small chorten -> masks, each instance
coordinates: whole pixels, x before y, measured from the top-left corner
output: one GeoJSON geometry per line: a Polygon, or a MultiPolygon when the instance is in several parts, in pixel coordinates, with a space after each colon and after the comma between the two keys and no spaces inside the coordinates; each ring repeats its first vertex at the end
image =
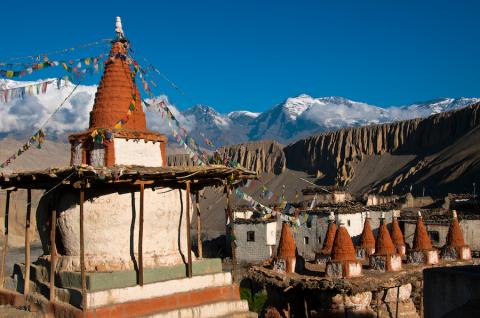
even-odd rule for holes
{"type": "Polygon", "coordinates": [[[397,271],[401,270],[402,266],[402,261],[400,255],[396,253],[396,249],[388,231],[386,222],[385,221],[385,214],[386,213],[382,212],[380,223],[381,223],[378,236],[376,241],[375,252],[374,254],[370,256],[370,266],[374,269],[385,271],[397,271]]]}
{"type": "Polygon", "coordinates": [[[356,254],[359,259],[366,259],[375,252],[375,239],[371,228],[370,221],[370,213],[366,211],[366,217],[364,223],[364,227],[361,236],[360,241],[360,245],[356,249],[356,254]]]}
{"type": "Polygon", "coordinates": [[[404,257],[406,250],[406,245],[405,247],[404,237],[401,231],[398,220],[399,212],[401,211],[397,210],[393,210],[392,226],[391,233],[391,237],[394,245],[398,254],[399,254],[404,257]]]}
{"type": "Polygon", "coordinates": [[[329,260],[330,260],[330,255],[332,251],[333,243],[335,238],[336,230],[337,232],[337,227],[335,223],[335,219],[334,212],[330,212],[327,231],[326,234],[321,251],[317,254],[316,261],[319,263],[323,263],[329,260]]]}
{"type": "Polygon", "coordinates": [[[331,255],[331,259],[326,266],[326,276],[340,278],[357,277],[362,275],[362,264],[357,259],[355,253],[355,249],[351,238],[344,224],[342,222],[337,229],[334,240],[331,255]]]}
{"type": "Polygon", "coordinates": [[[471,252],[470,247],[465,244],[463,233],[458,220],[457,214],[454,209],[452,212],[452,219],[447,236],[447,240],[445,245],[441,251],[441,258],[449,260],[471,260],[471,252]]]}
{"type": "Polygon", "coordinates": [[[281,235],[277,252],[276,260],[274,262],[274,269],[291,273],[295,272],[296,258],[296,247],[294,239],[290,227],[287,223],[283,223],[282,226],[281,235]]]}
{"type": "Polygon", "coordinates": [[[413,247],[407,254],[407,262],[415,264],[425,264],[430,265],[438,263],[438,251],[432,247],[431,241],[424,223],[423,218],[419,210],[418,215],[417,222],[414,236],[413,247]]]}

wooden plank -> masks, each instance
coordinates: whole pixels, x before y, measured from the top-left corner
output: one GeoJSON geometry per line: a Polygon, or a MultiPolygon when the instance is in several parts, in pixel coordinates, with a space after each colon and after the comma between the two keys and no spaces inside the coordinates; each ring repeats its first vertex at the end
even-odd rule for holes
{"type": "Polygon", "coordinates": [[[203,258],[203,250],[201,236],[201,216],[199,200],[199,192],[197,191],[195,196],[196,198],[196,202],[197,222],[197,238],[198,256],[199,258],[203,258]]]}
{"type": "Polygon", "coordinates": [[[85,190],[83,185],[80,190],[80,214],[79,218],[80,226],[80,260],[81,274],[82,296],[82,310],[85,315],[87,308],[87,301],[86,278],[85,258],[84,237],[84,210],[85,190]]]}
{"type": "Polygon", "coordinates": [[[4,238],[2,256],[2,261],[0,271],[0,287],[4,287],[6,268],[6,260],[8,248],[9,223],[9,215],[10,201],[10,197],[11,191],[7,189],[6,196],[5,214],[4,219],[4,238]]]}
{"type": "Polygon", "coordinates": [[[190,226],[191,228],[190,215],[190,206],[191,202],[190,197],[191,194],[190,189],[190,181],[189,179],[186,183],[186,223],[187,229],[186,227],[187,237],[187,253],[188,253],[187,257],[188,261],[187,268],[187,274],[190,279],[193,275],[192,262],[192,257],[191,253],[192,249],[191,238],[191,233],[190,226]]]}
{"type": "Polygon", "coordinates": [[[142,181],[140,184],[140,207],[139,224],[139,228],[138,251],[138,267],[139,271],[138,278],[138,284],[142,287],[144,283],[144,279],[143,256],[143,236],[144,214],[144,184],[142,181]]]}
{"type": "Polygon", "coordinates": [[[55,273],[57,253],[56,246],[56,210],[52,209],[51,216],[51,220],[50,243],[50,291],[49,300],[53,302],[54,300],[55,302],[55,273]]]}
{"type": "Polygon", "coordinates": [[[27,189],[27,202],[26,213],[25,236],[25,268],[24,291],[24,295],[27,295],[29,293],[30,281],[30,237],[31,215],[31,189],[27,189]]]}

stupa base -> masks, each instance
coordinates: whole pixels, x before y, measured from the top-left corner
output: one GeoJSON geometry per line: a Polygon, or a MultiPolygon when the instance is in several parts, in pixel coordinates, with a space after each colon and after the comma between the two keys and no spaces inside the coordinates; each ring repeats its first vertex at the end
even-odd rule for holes
{"type": "Polygon", "coordinates": [[[331,260],[331,256],[328,254],[317,253],[315,257],[315,262],[318,264],[324,264],[330,261],[331,260]]]}
{"type": "Polygon", "coordinates": [[[358,261],[329,261],[326,266],[325,272],[327,277],[341,278],[358,277],[362,275],[362,264],[358,261]]]}
{"type": "Polygon", "coordinates": [[[355,251],[356,251],[356,255],[357,259],[364,260],[368,259],[370,256],[370,255],[374,254],[375,250],[375,248],[371,248],[357,247],[355,251]]]}
{"type": "Polygon", "coordinates": [[[439,260],[438,250],[428,250],[426,251],[410,251],[407,255],[407,263],[414,264],[422,264],[433,265],[438,264],[439,260]]]}
{"type": "Polygon", "coordinates": [[[388,255],[371,255],[369,261],[370,267],[373,269],[378,270],[384,272],[400,271],[402,268],[402,260],[400,255],[396,254],[392,254],[388,255]]]}
{"type": "MultiPolygon", "coordinates": [[[[54,316],[69,317],[82,317],[84,310],[87,317],[217,317],[228,316],[249,317],[248,306],[247,302],[240,300],[239,289],[238,285],[232,284],[231,274],[222,272],[220,259],[210,259],[193,262],[193,278],[185,278],[185,265],[181,268],[176,266],[152,269],[146,269],[144,275],[145,284],[141,286],[136,284],[136,272],[130,271],[105,273],[95,272],[87,272],[87,290],[85,295],[81,293],[80,272],[63,272],[57,273],[54,302],[47,301],[50,294],[49,283],[49,267],[41,264],[31,265],[31,273],[30,292],[27,298],[32,297],[37,299],[35,302],[40,311],[54,316]],[[85,310],[82,309],[85,297],[85,310]]],[[[24,286],[24,266],[15,265],[14,276],[17,292],[23,294],[24,286]]]]}
{"type": "Polygon", "coordinates": [[[446,246],[442,248],[441,253],[441,258],[447,260],[471,260],[472,256],[471,255],[471,250],[469,246],[456,247],[452,247],[446,246]]]}

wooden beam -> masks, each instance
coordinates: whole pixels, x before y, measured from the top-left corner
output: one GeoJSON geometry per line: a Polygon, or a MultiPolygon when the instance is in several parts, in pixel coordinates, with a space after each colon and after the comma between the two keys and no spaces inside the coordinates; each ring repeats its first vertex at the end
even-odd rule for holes
{"type": "Polygon", "coordinates": [[[50,290],[49,299],[51,302],[55,301],[55,273],[57,253],[56,246],[56,210],[52,208],[51,215],[51,220],[50,243],[50,290]]]}
{"type": "Polygon", "coordinates": [[[9,217],[10,197],[11,191],[7,189],[6,196],[5,214],[4,219],[4,238],[2,256],[2,261],[0,271],[0,287],[4,287],[6,268],[6,258],[8,249],[8,245],[9,223],[9,217]]]}
{"type": "Polygon", "coordinates": [[[187,237],[187,253],[188,253],[187,257],[188,261],[187,268],[187,275],[190,279],[193,275],[192,262],[191,249],[192,251],[191,240],[191,233],[190,229],[191,225],[190,218],[190,197],[191,193],[190,192],[190,180],[186,181],[186,223],[187,229],[186,227],[187,237]]]}
{"type": "Polygon", "coordinates": [[[85,257],[84,236],[84,212],[85,190],[83,184],[80,190],[80,214],[79,218],[80,226],[80,260],[81,274],[82,296],[82,310],[85,315],[87,308],[87,302],[86,279],[85,257]]]}
{"type": "Polygon", "coordinates": [[[203,258],[202,240],[201,237],[201,216],[199,200],[199,192],[197,191],[195,195],[196,201],[197,229],[197,238],[198,256],[199,258],[203,258]]]}
{"type": "Polygon", "coordinates": [[[145,183],[141,182],[137,184],[141,185],[140,186],[140,204],[139,227],[138,250],[138,267],[139,271],[138,276],[138,284],[142,287],[144,283],[144,279],[143,256],[143,236],[144,214],[144,189],[145,183]]]}
{"type": "Polygon", "coordinates": [[[230,197],[231,187],[228,183],[228,180],[226,183],[226,193],[227,209],[226,207],[227,212],[227,216],[230,220],[230,224],[226,226],[230,228],[230,243],[232,254],[232,281],[235,282],[236,280],[236,250],[235,235],[233,223],[233,217],[231,207],[231,202],[230,197]]]}
{"type": "Polygon", "coordinates": [[[24,291],[24,295],[27,295],[29,293],[30,281],[30,237],[31,215],[31,189],[27,189],[27,203],[26,212],[25,235],[25,268],[24,291]]]}

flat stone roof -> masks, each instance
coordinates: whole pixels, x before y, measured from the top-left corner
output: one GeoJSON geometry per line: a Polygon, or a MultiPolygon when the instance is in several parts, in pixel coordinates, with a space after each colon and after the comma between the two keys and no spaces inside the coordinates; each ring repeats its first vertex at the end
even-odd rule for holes
{"type": "Polygon", "coordinates": [[[382,272],[364,267],[363,272],[363,276],[352,278],[333,278],[325,276],[325,264],[318,264],[306,263],[306,269],[301,273],[281,273],[265,266],[252,266],[247,273],[247,277],[261,284],[267,284],[284,289],[289,287],[321,292],[321,291],[344,292],[348,294],[355,294],[360,292],[371,291],[382,289],[391,288],[414,282],[422,279],[424,269],[456,266],[473,264],[473,261],[441,261],[438,266],[424,265],[402,264],[403,268],[400,272],[382,272]]]}
{"type": "Polygon", "coordinates": [[[186,181],[191,181],[191,190],[198,190],[208,186],[222,186],[227,179],[233,182],[244,179],[253,179],[257,176],[255,172],[239,167],[235,168],[219,165],[198,166],[186,167],[152,167],[119,165],[112,167],[95,167],[87,165],[78,165],[62,168],[52,168],[36,171],[25,171],[6,174],[0,174],[0,188],[7,189],[12,188],[35,189],[50,189],[61,186],[79,188],[81,183],[85,183],[87,188],[95,188],[113,186],[131,186],[138,182],[147,182],[146,187],[160,187],[185,188],[186,181]]]}

